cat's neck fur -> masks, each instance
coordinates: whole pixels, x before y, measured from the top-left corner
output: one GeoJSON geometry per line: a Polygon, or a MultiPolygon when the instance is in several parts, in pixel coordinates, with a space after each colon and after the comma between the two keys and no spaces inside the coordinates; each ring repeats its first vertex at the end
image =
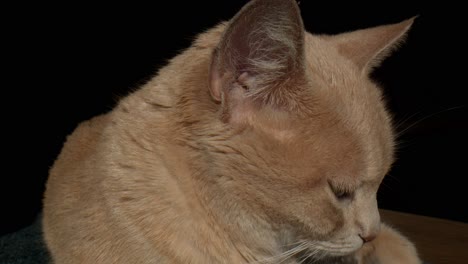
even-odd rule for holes
{"type": "MultiPolygon", "coordinates": [[[[192,263],[206,263],[207,259],[217,263],[238,263],[257,260],[263,256],[271,255],[280,250],[277,244],[270,242],[279,240],[268,230],[272,228],[266,221],[255,217],[256,213],[249,212],[253,207],[245,208],[239,204],[234,204],[230,196],[237,194],[225,193],[223,196],[209,180],[215,177],[223,177],[227,175],[215,175],[218,164],[212,162],[207,154],[233,151],[228,144],[235,144],[235,140],[230,142],[229,137],[234,137],[237,132],[231,129],[221,121],[213,122],[218,114],[217,105],[208,94],[209,69],[213,50],[218,43],[225,25],[219,26],[200,36],[194,45],[186,51],[172,60],[158,75],[130,97],[123,99],[114,113],[114,118],[122,119],[122,112],[134,109],[129,119],[118,123],[127,124],[121,129],[131,129],[142,133],[134,138],[151,151],[139,155],[146,156],[158,153],[158,158],[164,160],[164,168],[152,168],[158,171],[168,170],[166,182],[167,190],[156,195],[173,201],[177,204],[163,213],[147,211],[156,220],[153,229],[173,229],[170,242],[179,245],[174,248],[178,251],[169,253],[180,260],[190,259],[192,263]],[[171,210],[174,218],[167,226],[162,226],[160,217],[167,218],[171,210]],[[209,141],[226,141],[225,149],[220,149],[219,145],[213,144],[209,141]],[[171,122],[173,126],[163,126],[164,122],[171,122]],[[242,224],[234,219],[243,219],[242,224]],[[195,261],[197,254],[199,261],[195,261]]],[[[124,136],[127,132],[121,131],[124,136]]]]}

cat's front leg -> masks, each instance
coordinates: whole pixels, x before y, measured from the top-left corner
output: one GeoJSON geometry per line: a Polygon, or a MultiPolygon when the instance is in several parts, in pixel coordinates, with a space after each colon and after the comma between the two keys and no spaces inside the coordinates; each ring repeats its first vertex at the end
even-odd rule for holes
{"type": "Polygon", "coordinates": [[[416,249],[412,243],[407,238],[388,226],[382,224],[381,230],[376,239],[364,245],[362,249],[358,251],[357,258],[359,264],[393,264],[397,263],[406,264],[420,264],[422,263],[418,256],[416,249]]]}

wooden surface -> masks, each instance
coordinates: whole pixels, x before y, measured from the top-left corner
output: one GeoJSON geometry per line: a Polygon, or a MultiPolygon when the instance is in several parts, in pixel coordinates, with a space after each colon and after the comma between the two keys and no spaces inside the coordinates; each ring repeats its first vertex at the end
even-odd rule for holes
{"type": "Polygon", "coordinates": [[[431,264],[468,264],[468,224],[464,223],[429,217],[410,214],[386,210],[380,210],[382,220],[390,225],[400,231],[414,242],[422,259],[431,264]]]}

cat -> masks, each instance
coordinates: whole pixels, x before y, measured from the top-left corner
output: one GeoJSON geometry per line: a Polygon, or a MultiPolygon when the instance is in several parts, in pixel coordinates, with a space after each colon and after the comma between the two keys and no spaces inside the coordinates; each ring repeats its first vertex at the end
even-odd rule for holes
{"type": "Polygon", "coordinates": [[[376,199],[377,188],[393,162],[394,137],[390,118],[377,85],[369,79],[369,73],[404,39],[414,20],[334,35],[313,35],[305,31],[298,7],[294,0],[252,0],[228,23],[223,23],[198,36],[193,45],[176,57],[143,87],[122,99],[113,111],[82,123],[68,139],[50,172],[45,195],[43,224],[45,240],[55,263],[289,263],[421,263],[412,243],[396,231],[380,222],[376,199]]]}

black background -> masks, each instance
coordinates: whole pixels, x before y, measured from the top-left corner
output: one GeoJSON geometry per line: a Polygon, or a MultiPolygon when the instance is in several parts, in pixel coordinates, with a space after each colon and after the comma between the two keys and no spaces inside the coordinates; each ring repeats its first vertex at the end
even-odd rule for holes
{"type": "MultiPolygon", "coordinates": [[[[150,6],[131,4],[101,6],[72,3],[51,6],[23,4],[2,9],[4,13],[2,40],[3,44],[2,118],[3,144],[0,211],[0,234],[14,231],[30,223],[40,211],[42,195],[49,168],[58,154],[66,135],[71,133],[78,123],[91,117],[110,110],[120,98],[146,81],[171,58],[188,46],[197,34],[234,15],[247,0],[234,1],[203,1],[160,3],[150,6]]],[[[441,2],[436,6],[380,1],[373,5],[344,5],[333,1],[328,4],[302,0],[300,4],[306,29],[312,32],[332,34],[362,28],[401,21],[412,16],[419,15],[404,45],[388,59],[372,75],[382,85],[400,132],[398,160],[380,188],[379,205],[384,208],[468,222],[467,189],[464,183],[468,175],[468,110],[466,75],[466,61],[462,39],[466,31],[463,27],[464,16],[459,15],[461,8],[441,2]]]]}

